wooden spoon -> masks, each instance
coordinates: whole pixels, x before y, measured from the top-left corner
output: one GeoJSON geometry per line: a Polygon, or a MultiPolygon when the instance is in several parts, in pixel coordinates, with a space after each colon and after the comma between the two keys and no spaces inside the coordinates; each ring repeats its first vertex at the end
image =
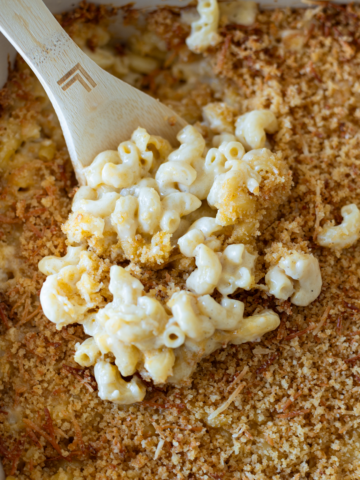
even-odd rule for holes
{"type": "Polygon", "coordinates": [[[54,107],[60,122],[79,184],[87,184],[82,169],[89,165],[98,153],[111,149],[116,149],[119,143],[130,138],[133,131],[140,126],[146,128],[149,133],[162,136],[174,144],[179,130],[185,126],[186,122],[170,109],[155,99],[134,88],[103,70],[94,62],[73,42],[41,0],[0,0],[0,29],[30,66],[42,84],[54,107]]]}

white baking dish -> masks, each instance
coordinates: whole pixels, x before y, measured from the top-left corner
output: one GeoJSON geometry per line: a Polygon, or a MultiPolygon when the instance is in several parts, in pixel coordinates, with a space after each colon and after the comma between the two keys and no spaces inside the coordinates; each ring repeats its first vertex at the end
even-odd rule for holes
{"type": "MultiPolygon", "coordinates": [[[[8,73],[8,58],[12,61],[15,57],[16,53],[14,49],[4,36],[0,32],[0,89],[6,81],[8,73]]],[[[80,3],[80,0],[44,0],[46,4],[53,13],[57,13],[72,9],[73,8],[80,3]]],[[[258,2],[262,8],[291,7],[305,7],[305,4],[298,0],[258,0],[258,2]]],[[[135,6],[139,8],[150,8],[154,7],[158,4],[161,5],[161,2],[156,2],[156,0],[135,0],[135,6]]],[[[92,0],[98,4],[112,4],[116,6],[128,3],[128,0],[92,0]]],[[[187,3],[186,0],[167,0],[166,5],[183,6],[187,3]]],[[[5,480],[5,476],[0,462],[0,480],[5,480]]],[[[336,3],[349,3],[349,0],[337,0],[336,3]]],[[[119,37],[124,36],[124,32],[119,31],[119,37]]],[[[355,3],[360,2],[360,0],[355,0],[355,3]]],[[[7,0],[10,1],[18,1],[16,0],[7,0]]]]}

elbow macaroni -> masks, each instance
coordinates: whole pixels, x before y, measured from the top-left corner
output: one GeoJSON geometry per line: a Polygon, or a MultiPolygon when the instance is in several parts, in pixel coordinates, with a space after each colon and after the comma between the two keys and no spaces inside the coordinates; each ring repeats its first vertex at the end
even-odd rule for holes
{"type": "Polygon", "coordinates": [[[277,265],[270,268],[265,277],[265,281],[269,289],[269,293],[280,299],[285,300],[290,297],[293,304],[300,306],[307,306],[319,296],[322,285],[322,279],[318,260],[311,254],[304,254],[296,252],[287,254],[280,259],[277,265]]]}
{"type": "Polygon", "coordinates": [[[43,310],[47,318],[56,324],[58,329],[69,324],[83,321],[91,309],[105,303],[104,299],[102,295],[103,283],[98,281],[98,273],[100,269],[104,267],[103,263],[96,255],[86,251],[74,252],[72,249],[64,258],[80,254],[78,265],[68,264],[66,260],[61,266],[60,261],[54,269],[54,257],[46,257],[40,261],[41,272],[56,272],[49,275],[43,285],[40,295],[40,299],[43,310]]]}
{"type": "Polygon", "coordinates": [[[196,53],[201,53],[209,47],[214,46],[220,41],[220,37],[217,32],[219,20],[219,8],[217,0],[199,0],[198,3],[197,9],[200,15],[200,19],[191,24],[191,35],[186,40],[187,45],[190,50],[196,53]]]}
{"type": "MultiPolygon", "coordinates": [[[[208,295],[202,295],[181,291],[173,294],[167,304],[167,311],[157,299],[144,295],[144,285],[122,267],[114,265],[110,269],[109,293],[103,285],[93,279],[100,274],[101,267],[87,251],[80,252],[79,266],[65,265],[57,273],[49,275],[41,293],[41,300],[46,316],[60,328],[65,325],[78,322],[83,323],[85,331],[92,336],[76,347],[75,360],[82,366],[95,366],[95,376],[99,385],[99,394],[102,399],[124,404],[141,401],[145,393],[145,388],[141,381],[135,377],[130,383],[123,382],[121,376],[133,375],[138,369],[155,383],[180,382],[179,369],[183,372],[182,362],[189,362],[188,353],[195,349],[198,353],[191,363],[191,372],[201,357],[209,351],[227,343],[239,343],[260,338],[263,333],[277,327],[279,321],[278,316],[272,312],[264,314],[260,320],[254,317],[243,318],[244,306],[242,302],[224,297],[220,304],[208,295]],[[114,356],[115,366],[106,361],[103,356],[110,353],[114,356]],[[96,313],[92,313],[94,302],[100,307],[96,313]],[[114,297],[111,303],[105,303],[111,293],[114,297]],[[93,298],[101,292],[102,299],[93,298]],[[61,282],[70,277],[66,286],[61,282]],[[88,280],[81,284],[87,274],[88,280]],[[265,319],[269,317],[271,321],[267,324],[265,319]]],[[[49,258],[49,264],[53,264],[53,259],[49,258]]],[[[43,269],[47,268],[44,258],[43,269]]],[[[181,379],[186,382],[187,376],[181,379]]]]}
{"type": "Polygon", "coordinates": [[[358,208],[354,203],[346,206],[341,209],[343,220],[341,224],[337,226],[329,225],[325,225],[320,233],[317,237],[318,244],[324,247],[343,249],[343,248],[347,248],[356,243],[360,236],[360,212],[358,208]]]}
{"type": "Polygon", "coordinates": [[[235,135],[237,137],[247,150],[263,148],[265,146],[266,138],[266,133],[274,134],[278,129],[278,122],[272,111],[263,109],[265,110],[256,110],[247,113],[239,117],[236,121],[235,135]]]}
{"type": "MultiPolygon", "coordinates": [[[[197,129],[189,125],[177,134],[181,146],[174,151],[166,141],[138,127],[129,141],[121,143],[117,151],[109,151],[99,154],[85,172],[88,185],[79,188],[73,200],[72,212],[63,228],[69,243],[68,252],[63,258],[47,257],[40,262],[39,269],[47,276],[40,297],[44,313],[58,327],[80,322],[89,338],[76,346],[75,360],[82,366],[94,368],[101,399],[127,404],[143,400],[146,387],[136,376],[128,383],[121,379],[140,371],[144,379],[159,383],[186,383],[198,361],[222,345],[259,340],[262,335],[278,326],[279,316],[268,310],[244,319],[244,303],[226,297],[240,288],[248,290],[255,286],[255,255],[242,243],[224,244],[235,225],[248,221],[259,222],[290,186],[290,177],[283,161],[266,149],[252,150],[245,154],[245,148],[232,133],[232,118],[223,115],[225,106],[204,108],[204,115],[217,136],[212,139],[213,147],[207,150],[204,139],[197,129]],[[126,259],[150,268],[158,268],[169,260],[171,250],[178,247],[182,256],[195,259],[196,269],[191,267],[186,283],[188,291],[175,291],[165,304],[145,293],[143,284],[124,268],[115,264],[126,259]],[[222,295],[219,302],[210,296],[216,290],[222,295]]],[[[274,286],[274,295],[281,298],[292,295],[292,301],[299,305],[311,296],[306,279],[311,276],[316,284],[316,268],[309,259],[297,260],[293,257],[282,259],[277,267],[277,276],[287,282],[288,289],[279,294],[274,286]]]]}
{"type": "Polygon", "coordinates": [[[197,172],[193,164],[203,157],[202,156],[205,146],[205,142],[201,134],[193,127],[188,125],[178,133],[177,138],[181,145],[178,149],[169,154],[167,162],[160,165],[155,177],[159,187],[160,193],[163,195],[176,192],[181,185],[185,188],[193,184],[197,176],[197,172]]]}
{"type": "Polygon", "coordinates": [[[104,400],[108,400],[114,403],[123,404],[130,404],[141,401],[144,399],[146,392],[144,385],[137,377],[133,377],[129,383],[122,379],[118,370],[115,366],[104,361],[100,361],[96,363],[94,370],[95,378],[98,384],[99,394],[100,398],[104,400]]]}
{"type": "Polygon", "coordinates": [[[242,288],[248,290],[252,288],[255,284],[254,269],[257,255],[253,255],[248,252],[244,245],[240,244],[236,245],[228,245],[221,256],[222,272],[217,287],[221,294],[226,296],[235,292],[236,288],[242,288]]]}
{"type": "MultiPolygon", "coordinates": [[[[63,227],[71,246],[87,243],[98,255],[122,256],[126,259],[152,267],[167,263],[172,249],[171,236],[176,241],[181,219],[200,208],[203,202],[218,210],[216,220],[220,226],[233,225],[239,222],[260,221],[264,214],[271,195],[275,198],[278,190],[287,188],[289,183],[283,162],[266,149],[249,151],[246,155],[243,145],[230,134],[221,133],[214,143],[218,146],[206,151],[204,139],[197,129],[190,125],[179,131],[178,138],[181,147],[173,151],[167,142],[159,137],[149,135],[144,128],[137,128],[130,140],[121,143],[117,151],[107,151],[99,154],[85,172],[88,185],[80,188],[74,198],[71,215],[63,227]]],[[[223,104],[210,104],[210,108],[204,110],[204,115],[212,116],[214,123],[218,110],[222,112],[228,108],[223,104]]],[[[223,123],[218,123],[220,131],[223,123]]]]}
{"type": "Polygon", "coordinates": [[[220,246],[220,242],[212,235],[215,233],[219,234],[220,226],[216,224],[215,219],[205,217],[195,222],[189,229],[187,233],[178,240],[179,248],[182,254],[188,257],[195,257],[197,269],[188,277],[186,284],[189,289],[197,294],[212,294],[215,288],[224,296],[234,293],[237,288],[250,289],[255,285],[254,271],[256,256],[249,253],[243,244],[231,245],[227,246],[223,253],[214,253],[220,246]]]}
{"type": "Polygon", "coordinates": [[[73,265],[71,266],[75,266],[79,263],[80,259],[80,254],[85,250],[85,246],[81,246],[77,247],[68,247],[67,254],[63,257],[48,256],[40,261],[38,267],[41,272],[46,275],[50,275],[58,273],[63,267],[73,265]]]}
{"type": "Polygon", "coordinates": [[[95,365],[97,359],[101,356],[101,352],[94,338],[90,337],[81,344],[76,344],[76,352],[74,358],[76,362],[82,366],[87,367],[95,365]]]}
{"type": "Polygon", "coordinates": [[[265,310],[255,315],[245,318],[243,316],[244,303],[238,301],[226,299],[221,301],[221,306],[209,296],[199,297],[198,301],[193,303],[193,310],[188,313],[190,319],[196,314],[199,321],[210,321],[214,324],[217,317],[222,326],[223,330],[215,330],[213,334],[209,337],[204,339],[200,342],[195,342],[189,338],[186,343],[175,351],[175,363],[172,376],[168,378],[168,382],[177,385],[187,380],[194,370],[196,366],[198,358],[209,355],[222,346],[229,343],[237,345],[247,342],[259,341],[262,336],[266,333],[277,328],[280,323],[279,315],[270,310],[265,310]],[[236,327],[233,329],[224,329],[230,325],[236,327]]]}
{"type": "Polygon", "coordinates": [[[186,284],[188,288],[198,294],[212,294],[220,279],[221,273],[221,263],[216,253],[210,248],[204,244],[200,244],[194,249],[193,254],[196,260],[196,265],[198,268],[187,278],[186,284]]]}

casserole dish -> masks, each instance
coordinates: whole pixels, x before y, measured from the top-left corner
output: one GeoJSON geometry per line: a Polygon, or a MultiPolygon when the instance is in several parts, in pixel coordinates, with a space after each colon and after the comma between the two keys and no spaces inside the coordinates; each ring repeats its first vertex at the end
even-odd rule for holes
{"type": "MultiPolygon", "coordinates": [[[[257,355],[261,357],[261,355],[269,355],[269,357],[263,357],[268,359],[261,365],[261,363],[257,369],[259,376],[264,370],[266,373],[266,368],[270,366],[271,366],[272,361],[273,363],[275,359],[272,354],[272,348],[268,349],[261,347],[255,347],[254,352],[255,357],[257,355]]],[[[74,4],[71,2],[52,2],[50,6],[51,6],[52,11],[57,12],[61,12],[68,9],[68,8],[72,8],[74,4]]],[[[4,41],[0,50],[1,54],[5,57],[3,60],[4,62],[4,68],[5,67],[5,63],[6,57],[9,52],[12,56],[11,49],[8,48],[8,47],[4,41]]],[[[289,332],[286,337],[288,341],[292,341],[293,339],[294,334],[297,339],[296,335],[305,330],[306,330],[305,326],[302,330],[299,326],[298,331],[294,330],[289,331],[289,332]]],[[[297,393],[293,393],[293,396],[286,401],[283,406],[283,410],[278,410],[279,412],[284,411],[283,412],[287,409],[290,404],[298,398],[297,393]]],[[[235,439],[239,438],[237,437],[238,433],[237,432],[233,432],[233,436],[232,437],[234,440],[235,449],[241,447],[239,447],[240,443],[235,439]]],[[[318,82],[320,83],[319,77],[315,67],[313,65],[313,75],[318,82]]],[[[143,462],[144,458],[139,455],[139,457],[136,461],[136,465],[138,466],[139,464],[143,462]]],[[[153,6],[146,4],[138,4],[137,6],[143,7],[146,8],[150,8],[153,6]]],[[[307,331],[311,332],[313,330],[317,332],[317,330],[314,325],[310,325],[311,329],[307,331]]],[[[306,409],[300,411],[304,414],[309,414],[307,406],[306,409]]],[[[278,413],[278,417],[282,418],[282,415],[287,418],[285,413],[278,413]]],[[[214,397],[214,402],[218,404],[219,402],[215,394],[214,397]]],[[[320,325],[322,321],[323,323],[322,324],[327,321],[326,317],[325,320],[323,319],[319,319],[320,325]]],[[[273,439],[272,441],[270,437],[268,442],[270,446],[274,446],[272,445],[273,439]]],[[[300,412],[296,410],[293,412],[295,417],[300,412]]],[[[223,427],[219,427],[220,435],[222,435],[224,431],[220,429],[223,427]]],[[[217,474],[214,475],[216,476],[210,475],[210,477],[217,478],[222,478],[217,476],[217,474]]],[[[306,155],[306,147],[305,145],[303,155],[307,156],[306,155]]],[[[334,450],[338,450],[336,443],[335,445],[334,450]]],[[[294,478],[300,478],[297,473],[294,478]]],[[[341,324],[340,327],[335,327],[339,330],[341,330],[341,324]]],[[[357,306],[356,308],[355,306],[353,311],[357,312],[356,311],[357,306]]],[[[271,7],[271,5],[264,5],[267,7],[271,7]]],[[[162,444],[160,441],[160,445],[163,446],[164,442],[162,444]]],[[[287,7],[289,4],[287,1],[286,3],[287,7]]],[[[353,408],[352,407],[350,408],[349,406],[349,411],[353,408]]],[[[280,3],[276,3],[276,5],[280,5],[280,3]]],[[[346,427],[341,426],[341,429],[346,427]]],[[[201,428],[197,426],[196,426],[195,428],[201,428]]],[[[325,389],[325,386],[321,387],[325,389]]],[[[353,334],[355,335],[356,330],[353,334]]],[[[231,375],[229,373],[230,377],[231,379],[231,375]]],[[[347,412],[350,414],[352,412],[347,412]]],[[[176,462],[176,456],[175,458],[174,456],[175,460],[176,462]]],[[[223,435],[226,437],[226,434],[223,435]]],[[[311,67],[310,65],[310,69],[311,71],[311,67]]],[[[295,345],[293,348],[295,349],[295,345]]],[[[134,459],[134,463],[135,465],[135,461],[134,459]]],[[[347,306],[349,303],[348,301],[347,306]]],[[[350,364],[352,365],[351,361],[350,364]]],[[[249,435],[251,436],[250,432],[249,435]]],[[[3,70],[4,72],[5,68],[3,70]]],[[[315,342],[316,344],[316,339],[315,342]]],[[[288,347],[283,347],[286,348],[288,347]]],[[[251,478],[253,477],[248,477],[251,478]]]]}

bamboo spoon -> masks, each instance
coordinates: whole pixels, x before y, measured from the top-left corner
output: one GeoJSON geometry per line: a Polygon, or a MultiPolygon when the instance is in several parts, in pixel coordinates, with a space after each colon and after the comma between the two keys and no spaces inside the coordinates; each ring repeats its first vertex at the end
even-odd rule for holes
{"type": "Polygon", "coordinates": [[[82,169],[89,165],[97,154],[105,150],[116,149],[120,142],[128,139],[137,127],[142,126],[152,134],[160,135],[174,143],[179,130],[186,125],[185,121],[163,104],[104,71],[77,46],[59,24],[41,0],[0,0],[0,30],[19,52],[32,69],[42,84],[53,105],[60,122],[79,184],[87,184],[82,169]]]}

